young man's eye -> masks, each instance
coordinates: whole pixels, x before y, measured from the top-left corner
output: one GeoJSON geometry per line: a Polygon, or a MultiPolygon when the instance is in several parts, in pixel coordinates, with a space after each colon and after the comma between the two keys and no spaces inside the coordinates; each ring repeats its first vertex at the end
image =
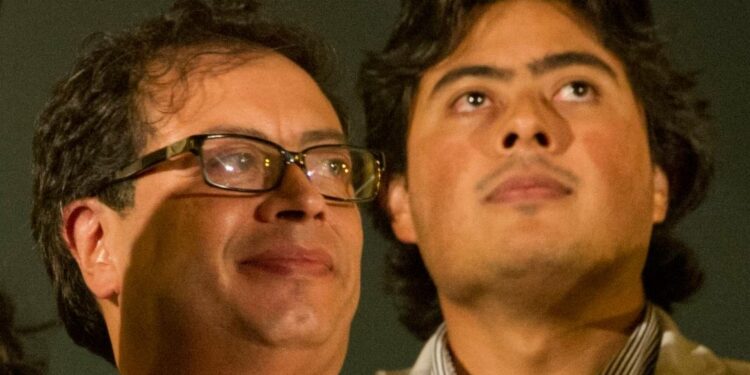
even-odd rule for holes
{"type": "Polygon", "coordinates": [[[490,100],[485,94],[481,92],[474,91],[461,95],[453,104],[453,108],[455,112],[460,113],[464,113],[471,112],[489,105],[490,100]]]}
{"type": "Polygon", "coordinates": [[[596,91],[593,86],[586,82],[582,81],[573,81],[563,86],[555,95],[554,99],[558,101],[578,102],[593,101],[596,97],[596,91]]]}

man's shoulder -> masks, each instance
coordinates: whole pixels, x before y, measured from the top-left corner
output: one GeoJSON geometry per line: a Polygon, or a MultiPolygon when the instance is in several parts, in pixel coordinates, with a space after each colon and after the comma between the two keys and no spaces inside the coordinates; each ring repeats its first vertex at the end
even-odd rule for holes
{"type": "Polygon", "coordinates": [[[708,348],[685,337],[681,334],[676,324],[666,312],[658,309],[658,315],[663,332],[660,351],[656,367],[656,375],[750,375],[750,362],[721,358],[708,348]]]}

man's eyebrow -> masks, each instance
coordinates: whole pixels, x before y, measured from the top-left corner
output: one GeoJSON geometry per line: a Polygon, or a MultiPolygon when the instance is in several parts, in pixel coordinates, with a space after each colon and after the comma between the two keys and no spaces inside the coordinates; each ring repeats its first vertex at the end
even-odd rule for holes
{"type": "MultiPolygon", "coordinates": [[[[315,130],[304,131],[301,136],[300,141],[300,145],[306,145],[314,143],[328,143],[343,144],[347,143],[347,136],[339,130],[331,129],[321,129],[315,130]]],[[[239,126],[221,125],[216,127],[211,128],[208,133],[226,133],[247,135],[266,140],[270,140],[268,136],[264,133],[255,129],[239,126]]]]}
{"type": "Polygon", "coordinates": [[[514,75],[514,73],[511,69],[501,68],[485,65],[470,65],[456,68],[449,71],[441,77],[431,90],[430,96],[434,96],[439,91],[451,83],[463,78],[468,77],[490,78],[495,80],[508,81],[512,79],[514,75]]]}
{"type": "Polygon", "coordinates": [[[268,140],[268,136],[262,132],[255,129],[241,126],[225,125],[218,125],[220,126],[213,127],[203,133],[209,134],[213,133],[218,134],[222,133],[231,134],[235,134],[246,135],[266,140],[268,140]]]}
{"type": "Polygon", "coordinates": [[[589,66],[600,70],[606,73],[616,80],[617,75],[611,66],[598,57],[590,53],[570,51],[566,52],[548,55],[541,59],[528,64],[527,67],[532,74],[536,76],[542,75],[550,71],[564,68],[569,66],[582,65],[589,66]]]}
{"type": "Polygon", "coordinates": [[[324,129],[322,130],[316,130],[306,131],[303,133],[300,141],[302,145],[308,145],[308,144],[325,142],[326,143],[345,144],[347,141],[347,137],[340,131],[332,129],[324,129]]]}

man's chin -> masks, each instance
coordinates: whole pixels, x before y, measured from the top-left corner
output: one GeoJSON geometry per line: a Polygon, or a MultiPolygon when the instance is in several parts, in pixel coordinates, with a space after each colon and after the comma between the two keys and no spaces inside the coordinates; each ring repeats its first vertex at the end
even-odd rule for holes
{"type": "Polygon", "coordinates": [[[331,320],[321,319],[321,313],[315,309],[308,306],[297,306],[284,311],[278,311],[276,316],[270,316],[266,321],[262,334],[270,345],[277,345],[292,348],[297,347],[301,348],[320,345],[326,342],[331,336],[333,330],[331,320]]]}

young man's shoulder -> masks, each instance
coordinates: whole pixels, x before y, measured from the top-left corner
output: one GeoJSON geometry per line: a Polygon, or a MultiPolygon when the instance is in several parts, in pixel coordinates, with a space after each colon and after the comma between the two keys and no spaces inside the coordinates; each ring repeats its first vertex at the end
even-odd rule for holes
{"type": "MultiPolygon", "coordinates": [[[[708,348],[689,339],[682,335],[673,319],[663,310],[655,308],[662,332],[660,350],[655,372],[656,375],[750,375],[750,362],[721,358],[708,348]]],[[[431,359],[424,357],[425,349],[416,363],[419,370],[407,369],[388,371],[380,370],[375,375],[427,375],[431,373],[431,359]]]]}
{"type": "Polygon", "coordinates": [[[667,313],[662,310],[658,309],[659,320],[663,331],[659,356],[656,367],[656,375],[746,375],[750,375],[750,362],[721,358],[708,348],[687,338],[681,334],[676,324],[667,313]]]}

